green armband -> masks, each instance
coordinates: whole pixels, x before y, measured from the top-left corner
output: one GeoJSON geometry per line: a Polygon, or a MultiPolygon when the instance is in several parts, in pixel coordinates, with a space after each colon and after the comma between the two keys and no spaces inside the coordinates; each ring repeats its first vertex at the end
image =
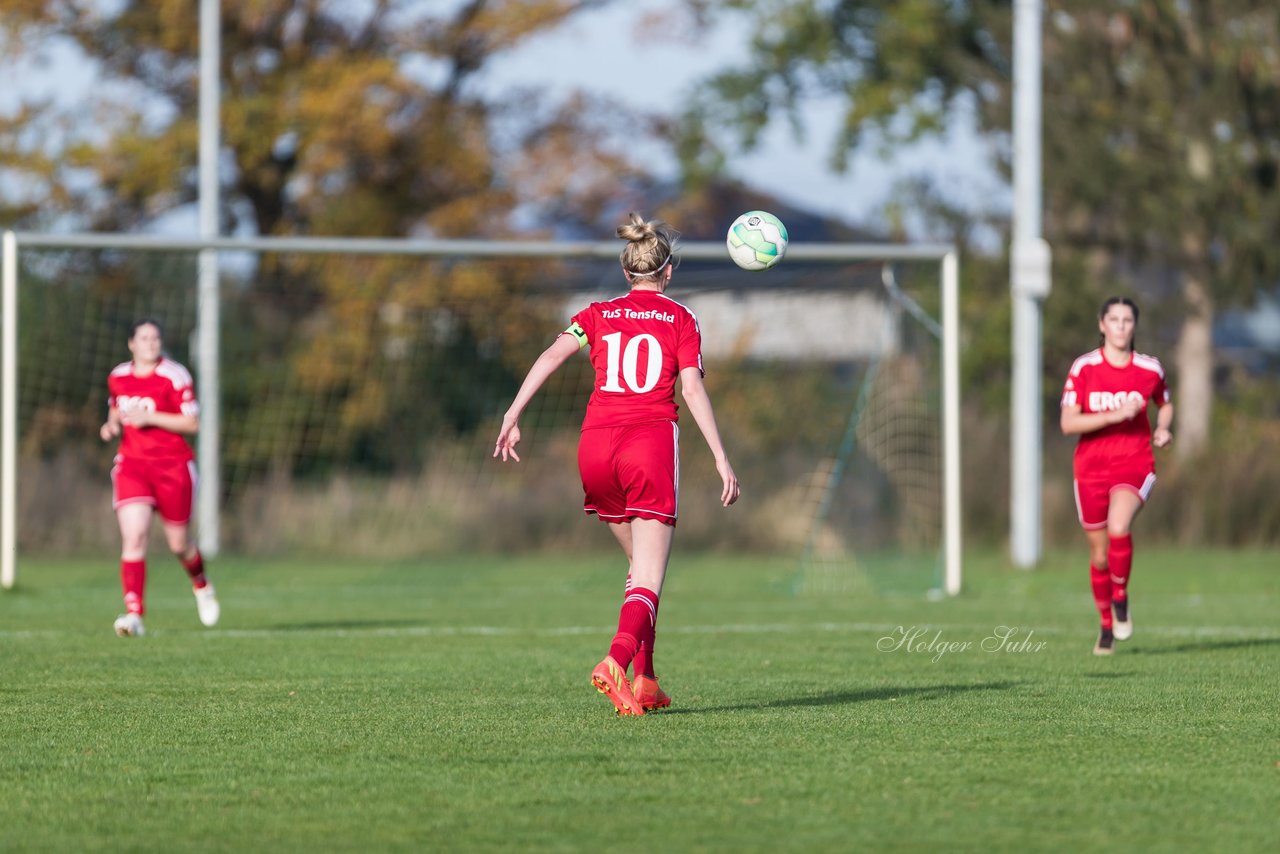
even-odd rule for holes
{"type": "Polygon", "coordinates": [[[576,321],[565,330],[565,334],[571,335],[578,343],[580,349],[587,346],[589,342],[586,333],[576,321]]]}

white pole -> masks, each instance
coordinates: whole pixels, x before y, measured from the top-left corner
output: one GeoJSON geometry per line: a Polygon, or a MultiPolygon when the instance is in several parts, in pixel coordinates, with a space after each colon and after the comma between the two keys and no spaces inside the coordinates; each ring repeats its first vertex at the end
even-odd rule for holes
{"type": "Polygon", "coordinates": [[[1042,450],[1041,381],[1042,362],[1041,303],[1050,289],[1050,261],[1048,245],[1041,239],[1041,42],[1042,8],[1040,0],[1016,0],[1014,26],[1014,211],[1013,245],[1011,253],[1012,337],[1011,444],[1011,557],[1017,567],[1032,568],[1041,557],[1042,450]]]}
{"type": "MultiPolygon", "coordinates": [[[[20,245],[34,247],[110,248],[139,251],[196,251],[207,249],[229,252],[270,252],[308,254],[405,255],[417,257],[526,258],[579,258],[616,259],[618,247],[607,241],[490,240],[323,237],[242,237],[188,238],[138,234],[104,233],[45,233],[24,231],[15,233],[20,245]]],[[[862,244],[813,242],[787,248],[787,259],[826,262],[904,260],[938,261],[955,248],[949,244],[862,244]]],[[[680,244],[680,257],[692,260],[724,260],[724,241],[693,241],[680,244]]]]}
{"type": "Polygon", "coordinates": [[[959,291],[958,258],[956,252],[948,252],[942,262],[943,380],[943,462],[944,516],[943,525],[944,541],[945,593],[956,596],[961,590],[962,574],[960,423],[959,320],[959,291]]]}
{"type": "MultiPolygon", "coordinates": [[[[219,348],[220,310],[217,250],[205,249],[200,252],[198,266],[197,375],[199,379],[197,392],[201,405],[201,427],[197,440],[198,467],[201,477],[197,511],[199,547],[209,558],[217,555],[220,544],[219,508],[221,490],[220,449],[220,396],[219,348]]],[[[220,88],[220,17],[219,0],[201,0],[200,16],[199,151],[199,230],[203,240],[218,236],[219,191],[218,168],[220,127],[219,120],[220,88]]]]}
{"type": "Polygon", "coordinates": [[[0,402],[0,431],[3,435],[0,446],[0,586],[8,590],[14,586],[16,578],[16,494],[17,382],[17,241],[14,232],[5,230],[3,237],[2,295],[0,299],[0,316],[2,320],[0,360],[3,364],[3,374],[0,380],[2,402],[0,402]]]}

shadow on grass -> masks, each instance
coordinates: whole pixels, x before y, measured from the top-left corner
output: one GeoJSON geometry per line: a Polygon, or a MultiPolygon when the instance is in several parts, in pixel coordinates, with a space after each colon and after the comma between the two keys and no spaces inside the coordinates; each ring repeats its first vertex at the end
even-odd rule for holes
{"type": "Polygon", "coordinates": [[[910,697],[923,700],[940,699],[967,692],[1005,690],[1023,684],[1015,681],[962,684],[948,684],[925,686],[894,686],[765,700],[760,702],[715,706],[697,706],[665,709],[658,714],[666,715],[758,710],[852,704],[910,697]]]}
{"type": "Polygon", "coordinates": [[[1130,655],[1157,655],[1187,652],[1201,652],[1231,650],[1259,647],[1280,645],[1280,637],[1269,637],[1265,638],[1242,638],[1230,640],[1219,640],[1189,641],[1172,646],[1167,646],[1148,648],[1137,648],[1125,652],[1130,655]]]}

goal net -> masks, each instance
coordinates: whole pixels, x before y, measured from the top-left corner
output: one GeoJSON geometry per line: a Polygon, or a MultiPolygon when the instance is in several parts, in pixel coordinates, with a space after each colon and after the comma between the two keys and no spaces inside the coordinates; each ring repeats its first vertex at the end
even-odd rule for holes
{"type": "MultiPolygon", "coordinates": [[[[585,303],[622,292],[614,244],[522,245],[476,243],[419,254],[379,241],[379,252],[342,250],[343,241],[277,249],[271,240],[241,242],[250,249],[220,252],[219,388],[206,387],[197,349],[197,251],[189,245],[168,248],[159,240],[145,247],[21,245],[9,263],[16,281],[16,369],[15,529],[20,554],[99,554],[119,548],[107,477],[113,452],[96,435],[106,411],[106,377],[113,366],[129,358],[126,341],[135,320],[152,317],[163,325],[167,353],[193,370],[200,398],[218,395],[219,425],[220,467],[201,481],[216,484],[220,549],[251,555],[318,554],[359,558],[608,548],[612,541],[582,518],[575,456],[579,424],[594,380],[587,358],[573,358],[545,386],[522,417],[522,463],[504,465],[490,458],[500,418],[533,360],[585,303]]],[[[944,584],[946,529],[941,303],[938,260],[821,257],[798,252],[768,274],[743,273],[725,262],[722,247],[687,245],[669,295],[693,309],[703,329],[707,387],[746,497],[730,511],[718,506],[719,480],[692,418],[682,418],[680,547],[778,556],[798,592],[818,592],[870,583],[920,590],[944,584]]]]}

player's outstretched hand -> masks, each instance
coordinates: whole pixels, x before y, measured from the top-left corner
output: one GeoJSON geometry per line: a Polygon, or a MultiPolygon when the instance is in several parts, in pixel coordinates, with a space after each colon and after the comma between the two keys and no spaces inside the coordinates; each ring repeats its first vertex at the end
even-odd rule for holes
{"type": "Polygon", "coordinates": [[[741,495],[740,484],[727,458],[716,462],[717,470],[722,479],[722,493],[721,497],[722,505],[727,507],[735,503],[741,495]]]}
{"type": "Polygon", "coordinates": [[[509,457],[518,463],[521,459],[515,449],[521,438],[520,430],[514,418],[505,417],[498,437],[493,455],[494,459],[500,456],[503,462],[507,462],[509,457]]]}
{"type": "Polygon", "coordinates": [[[115,422],[109,420],[100,427],[100,437],[103,442],[108,442],[120,435],[120,426],[115,422]]]}
{"type": "Polygon", "coordinates": [[[1157,427],[1153,434],[1153,445],[1157,448],[1163,448],[1169,445],[1172,440],[1172,434],[1169,429],[1161,427],[1157,427]]]}

